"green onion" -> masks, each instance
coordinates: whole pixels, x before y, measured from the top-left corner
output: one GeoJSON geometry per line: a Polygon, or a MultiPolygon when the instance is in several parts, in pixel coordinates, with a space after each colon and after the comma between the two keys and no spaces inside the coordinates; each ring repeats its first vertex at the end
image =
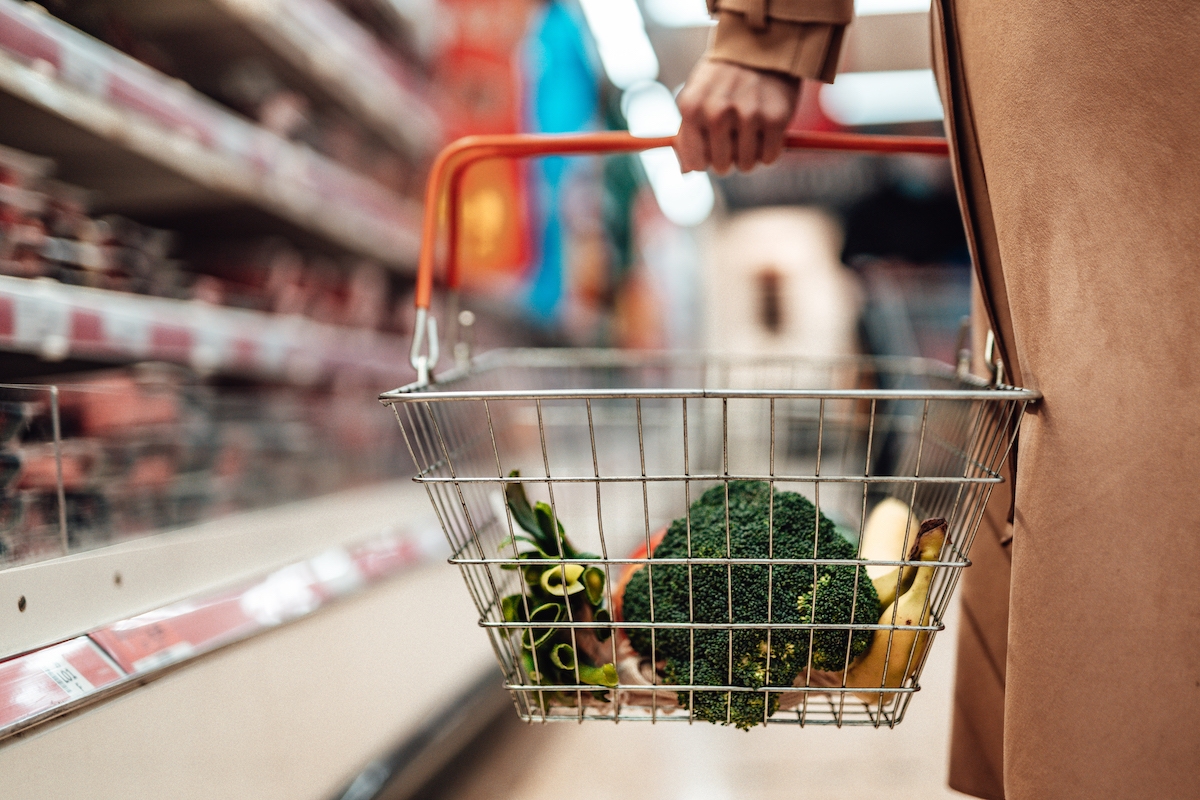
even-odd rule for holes
{"type": "Polygon", "coordinates": [[[576,660],[574,650],[571,645],[564,643],[560,643],[550,650],[550,659],[555,666],[565,670],[571,670],[575,668],[576,660]]]}
{"type": "Polygon", "coordinates": [[[589,601],[593,606],[598,607],[603,603],[603,592],[605,581],[605,575],[604,571],[596,567],[587,567],[583,572],[581,580],[586,589],[589,601]]]}
{"type": "Polygon", "coordinates": [[[549,594],[560,597],[574,594],[585,589],[584,585],[579,579],[585,571],[581,565],[575,564],[561,564],[547,569],[541,574],[540,585],[549,594]]]}
{"type": "Polygon", "coordinates": [[[601,667],[594,667],[581,663],[578,668],[581,681],[586,684],[610,687],[616,687],[618,683],[618,676],[614,664],[608,662],[601,667]]]}

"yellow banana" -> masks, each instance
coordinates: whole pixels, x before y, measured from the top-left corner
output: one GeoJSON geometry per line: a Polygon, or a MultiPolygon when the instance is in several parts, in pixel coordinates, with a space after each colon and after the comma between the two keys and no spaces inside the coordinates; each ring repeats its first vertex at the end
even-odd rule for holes
{"type": "MultiPolygon", "coordinates": [[[[850,668],[846,676],[846,686],[852,688],[900,688],[922,662],[929,640],[929,631],[876,630],[868,651],[850,668]]],[[[915,571],[910,587],[897,600],[887,605],[880,618],[879,624],[905,626],[928,625],[931,617],[927,602],[935,569],[932,565],[917,568],[904,567],[915,571]]],[[[921,524],[913,556],[921,561],[937,561],[946,538],[946,520],[932,519],[921,524]]],[[[877,692],[858,692],[856,696],[871,705],[889,704],[894,694],[877,692]]],[[[894,592],[895,578],[893,574],[892,586],[894,592]]]]}
{"type": "MultiPolygon", "coordinates": [[[[916,576],[917,566],[906,566],[902,568],[896,568],[881,576],[874,578],[872,582],[877,594],[880,607],[886,608],[892,604],[898,594],[902,595],[910,589],[916,576]]],[[[918,543],[914,542],[913,552],[909,557],[910,561],[917,559],[917,554],[918,543]]]]}
{"type": "MultiPolygon", "coordinates": [[[[892,561],[901,560],[916,541],[920,523],[906,503],[895,498],[886,498],[874,507],[864,526],[860,555],[862,559],[892,561]]],[[[866,566],[867,576],[873,580],[895,570],[886,565],[866,566]]]]}

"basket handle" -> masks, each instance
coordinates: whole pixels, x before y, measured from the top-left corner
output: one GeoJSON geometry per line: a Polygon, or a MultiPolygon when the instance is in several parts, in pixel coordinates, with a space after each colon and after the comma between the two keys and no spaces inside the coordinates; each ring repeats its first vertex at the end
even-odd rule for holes
{"type": "MultiPolygon", "coordinates": [[[[458,284],[458,251],[459,197],[463,175],[469,166],[483,160],[495,158],[518,158],[554,155],[576,155],[636,152],[673,145],[675,137],[638,138],[626,132],[599,132],[567,135],[526,134],[477,135],[460,138],[444,148],[434,160],[427,184],[415,296],[416,318],[410,361],[418,373],[418,382],[427,383],[439,356],[436,320],[429,315],[439,232],[439,213],[443,196],[447,203],[447,259],[446,286],[454,291],[458,284]],[[421,353],[427,337],[429,351],[421,353]]],[[[947,139],[939,137],[872,135],[825,132],[789,132],[785,138],[785,148],[858,152],[949,155],[947,139]]]]}

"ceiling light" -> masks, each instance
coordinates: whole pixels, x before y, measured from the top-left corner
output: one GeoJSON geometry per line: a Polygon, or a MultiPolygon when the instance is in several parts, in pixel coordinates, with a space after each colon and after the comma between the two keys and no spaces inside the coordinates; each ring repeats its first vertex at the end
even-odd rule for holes
{"type": "Polygon", "coordinates": [[[829,118],[842,125],[855,126],[943,120],[944,114],[932,69],[877,72],[844,73],[839,75],[833,85],[822,86],[819,96],[820,107],[829,118]]]}
{"type": "Polygon", "coordinates": [[[623,93],[621,99],[621,110],[626,119],[629,131],[635,136],[646,137],[673,136],[678,132],[681,122],[681,116],[674,98],[668,88],[656,81],[644,81],[632,86],[623,93]]]}
{"type": "MultiPolygon", "coordinates": [[[[688,227],[701,223],[711,214],[715,201],[715,194],[709,176],[703,172],[682,173],[673,148],[665,147],[642,152],[639,156],[658,205],[666,218],[677,225],[688,227]]],[[[679,130],[681,117],[672,94],[664,85],[655,81],[644,81],[632,86],[622,94],[621,107],[631,134],[647,138],[675,135],[679,130]]]]}
{"type": "Polygon", "coordinates": [[[656,200],[664,216],[673,223],[686,227],[695,226],[706,220],[714,208],[715,196],[709,176],[704,172],[682,173],[673,148],[665,147],[641,152],[640,158],[656,200]]]}
{"type": "Polygon", "coordinates": [[[657,24],[666,27],[682,28],[687,27],[708,27],[714,25],[715,21],[710,17],[705,0],[644,0],[646,11],[650,18],[657,24]]]}
{"type": "Polygon", "coordinates": [[[640,81],[653,80],[658,76],[659,63],[645,30],[643,18],[635,0],[580,0],[580,4],[608,79],[619,88],[624,89],[640,81]]]}

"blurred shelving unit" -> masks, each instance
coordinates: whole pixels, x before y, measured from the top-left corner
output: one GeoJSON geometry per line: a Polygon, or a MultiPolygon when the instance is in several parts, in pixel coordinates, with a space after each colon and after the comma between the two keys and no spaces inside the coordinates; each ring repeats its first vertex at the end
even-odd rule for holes
{"type": "Polygon", "coordinates": [[[158,797],[182,774],[198,797],[254,787],[253,796],[327,797],[375,759],[445,741],[456,709],[476,708],[474,726],[494,714],[499,690],[479,706],[480,674],[491,662],[482,637],[474,649],[412,651],[473,616],[446,599],[457,576],[430,566],[444,555],[424,494],[407,481],[407,456],[395,422],[374,395],[407,381],[407,344],[399,311],[420,246],[420,180],[442,137],[441,111],[426,84],[422,48],[434,6],[423,0],[45,0],[44,5],[0,0],[0,371],[0,384],[27,384],[52,374],[55,387],[0,386],[0,776],[4,796],[95,797],[98,769],[122,797],[158,797]],[[231,71],[261,68],[276,80],[273,96],[297,99],[312,125],[298,132],[235,100],[227,85],[231,71]],[[99,759],[85,768],[62,770],[54,754],[81,744],[99,759]],[[155,731],[144,747],[111,749],[140,731],[155,731]],[[438,605],[437,613],[410,613],[420,604],[438,605]],[[237,766],[211,771],[209,757],[237,766]]]}
{"type": "MultiPolygon", "coordinates": [[[[169,3],[158,0],[91,0],[82,6],[120,11],[123,23],[167,49],[183,74],[196,77],[192,85],[209,94],[217,94],[220,72],[211,67],[247,58],[261,58],[283,74],[286,81],[320,103],[339,107],[368,125],[374,133],[407,156],[418,159],[429,155],[438,142],[439,118],[425,99],[415,70],[387,52],[370,32],[328,0],[179,0],[169,3]]],[[[400,24],[404,22],[390,2],[374,4],[400,24]]]]}
{"type": "Polygon", "coordinates": [[[337,251],[370,257],[397,269],[407,269],[415,260],[418,243],[419,206],[305,148],[284,140],[237,116],[179,81],[171,79],[34,9],[11,0],[0,0],[0,115],[6,120],[0,143],[55,159],[61,178],[98,193],[103,209],[160,221],[191,217],[189,224],[223,226],[234,232],[282,232],[306,243],[314,241],[337,251]]]}
{"type": "Polygon", "coordinates": [[[372,331],[322,324],[300,316],[273,314],[68,285],[45,279],[31,280],[0,276],[0,349],[47,357],[54,360],[81,359],[105,363],[152,361],[172,363],[188,367],[203,375],[220,375],[306,386],[327,381],[334,373],[384,385],[396,378],[397,368],[407,357],[407,344],[402,338],[372,331]]]}
{"type": "Polygon", "coordinates": [[[408,482],[371,487],[243,515],[61,561],[0,572],[0,595],[20,591],[29,605],[0,609],[0,649],[36,649],[0,662],[0,794],[6,797],[96,798],[252,796],[258,798],[327,798],[396,742],[409,742],[408,755],[422,761],[444,759],[447,711],[471,710],[474,718],[460,721],[467,731],[484,724],[509,703],[494,677],[491,650],[474,629],[470,603],[454,571],[429,562],[444,555],[445,541],[422,515],[398,515],[420,490],[408,482]],[[89,595],[90,608],[71,601],[70,585],[89,595]],[[416,646],[454,638],[453,658],[443,648],[416,646]],[[85,760],[62,765],[63,749],[78,752],[85,760]]]}

